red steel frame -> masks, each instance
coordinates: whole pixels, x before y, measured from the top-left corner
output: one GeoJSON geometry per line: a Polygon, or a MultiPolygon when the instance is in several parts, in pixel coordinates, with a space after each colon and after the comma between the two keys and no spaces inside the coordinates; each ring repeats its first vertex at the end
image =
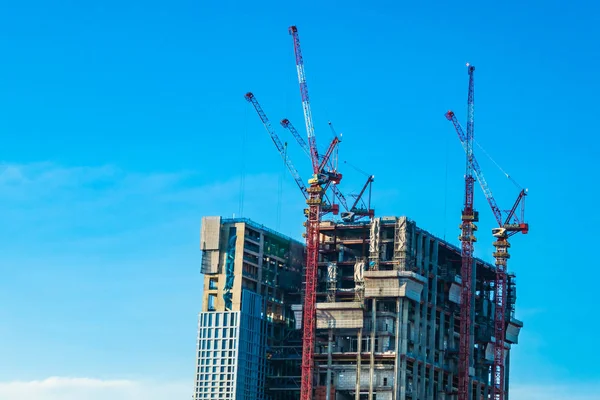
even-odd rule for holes
{"type": "Polygon", "coordinates": [[[307,200],[308,208],[308,218],[306,226],[307,255],[305,275],[305,294],[303,310],[303,346],[301,372],[301,387],[300,400],[311,400],[313,396],[314,362],[314,349],[316,322],[316,287],[319,247],[320,211],[323,195],[323,186],[326,182],[320,180],[321,169],[327,161],[327,157],[320,163],[315,137],[303,60],[298,31],[295,26],[290,26],[289,33],[293,39],[295,58],[304,115],[314,176],[308,189],[309,196],[307,200]]]}
{"type": "Polygon", "coordinates": [[[307,202],[309,206],[306,237],[307,247],[307,255],[305,277],[305,295],[303,311],[303,345],[301,375],[301,400],[310,400],[313,396],[314,362],[314,346],[316,323],[316,286],[319,248],[320,208],[320,204],[322,200],[322,189],[319,184],[315,184],[308,187],[309,195],[307,202]]]}

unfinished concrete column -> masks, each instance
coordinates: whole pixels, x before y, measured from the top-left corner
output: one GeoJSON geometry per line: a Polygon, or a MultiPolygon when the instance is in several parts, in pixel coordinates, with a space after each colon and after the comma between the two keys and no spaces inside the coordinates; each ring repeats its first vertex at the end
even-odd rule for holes
{"type": "Polygon", "coordinates": [[[415,301],[414,306],[414,310],[412,326],[413,330],[412,334],[413,344],[413,352],[414,356],[417,360],[413,364],[412,378],[413,380],[412,384],[413,398],[420,398],[420,387],[419,382],[420,372],[419,374],[420,341],[419,336],[420,338],[421,312],[421,308],[419,303],[415,301]]]}
{"type": "Polygon", "coordinates": [[[429,388],[430,398],[434,400],[435,372],[434,364],[435,365],[437,349],[438,349],[435,339],[437,323],[437,294],[438,272],[437,266],[438,262],[437,255],[437,242],[430,237],[427,237],[426,256],[426,264],[427,262],[433,275],[429,289],[431,301],[430,302],[431,308],[430,319],[428,320],[429,330],[428,346],[430,350],[428,362],[431,364],[429,376],[429,388]]]}
{"type": "Polygon", "coordinates": [[[380,218],[375,218],[372,223],[370,232],[369,255],[369,270],[379,270],[380,248],[380,218]]]}
{"type": "Polygon", "coordinates": [[[490,387],[489,385],[485,385],[483,389],[483,398],[486,399],[490,398],[490,387]]]}
{"type": "Polygon", "coordinates": [[[395,390],[392,391],[392,400],[397,400],[399,396],[398,392],[400,387],[399,376],[399,371],[401,367],[400,362],[401,364],[400,347],[401,344],[399,339],[401,334],[401,317],[402,313],[401,306],[401,298],[396,298],[396,316],[395,339],[396,342],[395,346],[395,350],[396,356],[394,366],[394,384],[395,390]]]}
{"type": "MultiPolygon", "coordinates": [[[[445,352],[447,348],[447,343],[444,343],[444,339],[446,332],[445,328],[446,324],[445,317],[446,315],[444,311],[440,311],[440,315],[439,330],[440,334],[438,343],[436,345],[438,349],[440,349],[438,358],[439,364],[443,366],[445,363],[445,352]]],[[[444,381],[444,370],[443,368],[438,371],[438,388],[439,392],[444,392],[445,390],[443,383],[444,381]]]]}
{"type": "Polygon", "coordinates": [[[326,383],[326,400],[332,400],[330,397],[331,389],[331,385],[332,363],[332,350],[333,334],[333,330],[329,328],[328,337],[328,352],[327,367],[326,378],[327,382],[326,383]]]}
{"type": "Polygon", "coordinates": [[[357,347],[357,366],[355,394],[355,400],[360,400],[360,395],[361,375],[362,371],[361,367],[362,339],[362,327],[358,331],[357,340],[358,338],[357,347]]]}
{"type": "Polygon", "coordinates": [[[374,373],[375,365],[375,343],[376,321],[376,298],[373,298],[372,303],[372,322],[371,331],[370,360],[369,391],[369,395],[368,399],[373,400],[374,373]]]}
{"type": "MultiPolygon", "coordinates": [[[[449,346],[454,350],[458,350],[458,346],[457,341],[455,337],[455,325],[456,321],[455,312],[451,312],[449,319],[449,342],[450,340],[449,346]]],[[[448,379],[450,390],[453,390],[454,373],[452,369],[451,369],[448,375],[448,379]]]]}
{"type": "MultiPolygon", "coordinates": [[[[427,278],[423,286],[420,308],[418,323],[418,353],[421,361],[419,374],[420,380],[418,387],[419,387],[419,399],[426,399],[427,387],[426,383],[427,371],[426,367],[427,359],[427,349],[426,342],[427,338],[428,314],[428,308],[427,303],[429,291],[429,281],[427,278]]],[[[424,233],[420,232],[417,237],[417,262],[419,269],[419,273],[426,278],[428,275],[427,270],[424,266],[424,263],[426,247],[424,241],[424,233]]]]}

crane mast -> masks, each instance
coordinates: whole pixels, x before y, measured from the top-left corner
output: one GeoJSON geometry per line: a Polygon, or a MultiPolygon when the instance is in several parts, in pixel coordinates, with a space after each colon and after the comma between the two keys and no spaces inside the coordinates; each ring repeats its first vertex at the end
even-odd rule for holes
{"type": "Polygon", "coordinates": [[[496,271],[494,290],[495,302],[494,329],[495,334],[494,353],[494,360],[492,372],[492,400],[506,400],[505,387],[505,346],[507,306],[506,302],[507,286],[507,261],[510,257],[508,250],[510,246],[508,238],[513,235],[520,232],[524,234],[528,233],[529,225],[523,221],[524,201],[526,194],[526,190],[522,190],[503,224],[500,220],[500,226],[491,230],[495,239],[493,243],[495,250],[493,255],[495,259],[496,271]],[[520,203],[522,207],[521,219],[516,218],[515,212],[520,203]]]}
{"type": "Polygon", "coordinates": [[[462,286],[461,295],[460,324],[459,359],[458,400],[470,400],[471,333],[472,272],[473,268],[473,254],[475,238],[474,233],[477,229],[475,224],[478,220],[478,213],[474,209],[474,177],[472,165],[474,128],[474,67],[467,64],[469,77],[467,129],[466,140],[466,165],[465,182],[464,205],[462,213],[461,236],[461,268],[462,286]]]}
{"type": "Polygon", "coordinates": [[[323,174],[322,169],[327,163],[331,154],[339,139],[335,138],[328,150],[326,156],[320,161],[316,143],[303,60],[297,26],[290,26],[289,33],[293,39],[296,66],[307,133],[308,144],[310,151],[314,177],[309,182],[307,205],[308,204],[306,228],[306,248],[305,293],[303,311],[303,343],[301,373],[301,383],[300,400],[309,400],[313,399],[314,371],[314,351],[316,320],[316,286],[319,250],[321,205],[323,201],[324,189],[331,183],[338,184],[342,175],[335,173],[323,174]]]}
{"type": "MultiPolygon", "coordinates": [[[[470,82],[469,97],[469,125],[467,125],[467,135],[463,130],[452,111],[446,112],[446,118],[452,122],[460,140],[470,165],[470,170],[474,173],[487,200],[491,210],[498,224],[498,228],[491,230],[495,239],[493,244],[495,248],[493,255],[495,259],[496,272],[494,282],[494,359],[492,369],[492,400],[506,400],[505,379],[505,347],[507,306],[506,301],[507,273],[507,261],[510,257],[508,250],[510,246],[508,238],[518,233],[528,234],[529,225],[524,222],[524,203],[527,191],[522,188],[512,208],[504,219],[501,212],[474,155],[472,146],[473,138],[472,99],[471,84],[470,82]],[[516,211],[520,204],[521,212],[520,219],[517,215],[516,211]]],[[[463,386],[459,386],[459,400],[468,399],[469,392],[464,390],[463,386]]],[[[459,379],[459,385],[465,382],[459,379]]],[[[462,342],[462,326],[461,328],[461,346],[462,342]]],[[[472,82],[472,72],[470,71],[471,78],[472,82]]],[[[464,379],[462,375],[458,378],[464,379]]],[[[471,389],[469,384],[467,390],[471,389]]],[[[465,311],[464,307],[461,312],[465,311]]]]}
{"type": "MultiPolygon", "coordinates": [[[[337,171],[337,162],[331,162],[341,138],[336,135],[328,147],[323,156],[319,155],[315,137],[303,59],[298,32],[296,26],[291,26],[288,31],[293,39],[296,66],[307,133],[308,145],[286,118],[280,122],[283,127],[289,129],[311,160],[313,174],[308,183],[308,189],[304,184],[296,170],[285,154],[285,149],[260,105],[253,94],[249,92],[245,95],[246,100],[253,105],[277,149],[281,155],[306,199],[307,207],[304,211],[306,218],[306,257],[305,280],[303,312],[303,342],[301,372],[301,381],[300,400],[312,400],[313,396],[314,376],[314,356],[316,321],[316,308],[317,274],[320,240],[320,224],[322,216],[330,212],[337,214],[339,206],[333,203],[329,204],[326,193],[330,187],[345,209],[349,212],[346,199],[336,186],[342,180],[342,174],[337,171]]],[[[370,177],[352,206],[353,210],[368,186],[372,183],[374,177],[370,177]]],[[[373,215],[373,210],[356,210],[356,215],[373,215]]]]}

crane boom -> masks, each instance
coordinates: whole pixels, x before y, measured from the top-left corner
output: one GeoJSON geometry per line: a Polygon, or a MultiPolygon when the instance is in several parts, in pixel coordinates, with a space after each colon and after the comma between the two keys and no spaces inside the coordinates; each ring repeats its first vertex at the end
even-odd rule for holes
{"type": "Polygon", "coordinates": [[[370,175],[367,180],[360,192],[356,197],[355,201],[351,207],[350,210],[351,211],[355,210],[364,193],[366,189],[374,180],[374,176],[370,175]]]}
{"type": "Polygon", "coordinates": [[[307,144],[297,130],[287,118],[280,121],[281,124],[284,128],[289,130],[305,153],[306,153],[309,158],[311,158],[311,153],[309,148],[307,144]]]}
{"type": "Polygon", "coordinates": [[[313,169],[313,173],[316,174],[319,172],[319,157],[314,129],[307,85],[303,59],[298,32],[296,25],[289,28],[289,33],[293,38],[297,72],[305,121],[313,169]]]}
{"type": "MultiPolygon", "coordinates": [[[[499,225],[502,225],[502,213],[496,202],[489,186],[473,153],[471,151],[471,161],[470,161],[472,169],[488,202],[499,225]]],[[[446,114],[446,118],[452,122],[454,126],[464,150],[468,155],[468,144],[467,137],[464,132],[453,111],[448,111],[446,114]]]]}
{"type": "Polygon", "coordinates": [[[296,183],[300,189],[304,197],[308,199],[308,192],[306,187],[298,172],[292,163],[286,155],[285,148],[274,130],[268,118],[253,93],[249,92],[245,94],[245,99],[253,105],[264,126],[284,161],[286,166],[292,175],[296,183]]]}
{"type": "MultiPolygon", "coordinates": [[[[326,165],[330,162],[331,158],[331,156],[333,153],[336,147],[339,144],[340,140],[336,135],[332,141],[318,167],[318,169],[319,173],[323,171],[326,165]]],[[[341,175],[340,178],[341,180],[341,175]]]]}
{"type": "Polygon", "coordinates": [[[342,206],[343,206],[344,210],[349,211],[346,198],[345,197],[337,187],[337,185],[333,184],[335,185],[330,185],[332,191],[342,206]]]}
{"type": "MultiPolygon", "coordinates": [[[[474,154],[471,155],[471,165],[476,178],[479,183],[483,193],[487,200],[497,222],[500,227],[505,227],[508,225],[522,225],[524,220],[523,211],[522,209],[520,219],[516,214],[516,210],[520,203],[523,206],[524,198],[527,194],[526,189],[521,189],[517,198],[512,208],[508,212],[506,217],[502,217],[502,212],[496,201],[474,154]]],[[[455,128],[464,151],[467,152],[467,140],[464,132],[453,111],[448,111],[446,114],[446,118],[452,122],[455,128]]]]}

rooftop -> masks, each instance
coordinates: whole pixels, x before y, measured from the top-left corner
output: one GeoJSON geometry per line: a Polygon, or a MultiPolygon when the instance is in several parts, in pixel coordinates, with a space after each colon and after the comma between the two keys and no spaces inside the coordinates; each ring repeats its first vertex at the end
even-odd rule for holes
{"type": "Polygon", "coordinates": [[[252,220],[248,218],[224,218],[220,221],[224,224],[227,223],[244,223],[253,228],[267,232],[285,241],[293,242],[299,244],[303,246],[306,244],[267,227],[252,220]]]}

